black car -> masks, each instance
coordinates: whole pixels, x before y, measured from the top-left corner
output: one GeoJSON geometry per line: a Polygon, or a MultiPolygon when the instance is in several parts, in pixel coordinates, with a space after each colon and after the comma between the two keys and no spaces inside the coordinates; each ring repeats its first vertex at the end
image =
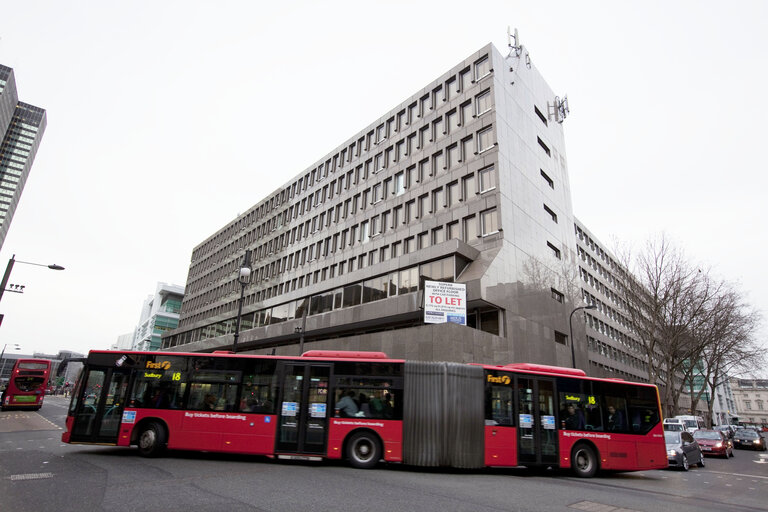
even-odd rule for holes
{"type": "Polygon", "coordinates": [[[766,449],[766,443],[764,438],[756,431],[748,429],[740,429],[734,434],[733,443],[736,448],[746,448],[765,451],[766,449]]]}

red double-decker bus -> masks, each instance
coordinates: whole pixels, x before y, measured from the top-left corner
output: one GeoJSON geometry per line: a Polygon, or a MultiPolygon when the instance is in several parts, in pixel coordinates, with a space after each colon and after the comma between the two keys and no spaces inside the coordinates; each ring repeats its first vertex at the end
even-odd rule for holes
{"type": "Polygon", "coordinates": [[[7,385],[0,398],[0,408],[4,410],[15,408],[19,408],[39,410],[42,406],[50,375],[51,361],[43,359],[20,359],[15,362],[7,385]]]}
{"type": "Polygon", "coordinates": [[[530,364],[514,364],[503,366],[397,360],[377,352],[310,351],[299,357],[262,356],[219,353],[208,354],[92,351],[86,359],[70,405],[63,442],[137,447],[140,454],[154,457],[166,449],[230,452],[293,459],[347,459],[354,467],[371,468],[382,460],[420,466],[447,466],[463,468],[530,466],[570,468],[579,476],[590,477],[599,469],[629,471],[668,467],[656,386],[587,377],[582,370],[530,364]]]}

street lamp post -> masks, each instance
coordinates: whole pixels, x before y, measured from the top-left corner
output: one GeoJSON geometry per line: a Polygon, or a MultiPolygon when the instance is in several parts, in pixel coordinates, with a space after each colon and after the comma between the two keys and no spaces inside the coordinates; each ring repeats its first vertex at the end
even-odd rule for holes
{"type": "Polygon", "coordinates": [[[299,347],[299,355],[301,356],[304,352],[304,340],[306,325],[306,320],[308,312],[308,303],[306,308],[305,306],[302,316],[302,327],[296,327],[294,330],[300,334],[299,347]]]}
{"type": "Polygon", "coordinates": [[[576,367],[575,360],[575,340],[573,334],[572,320],[574,313],[580,310],[591,310],[596,309],[596,305],[592,304],[591,305],[583,306],[575,308],[570,314],[569,318],[570,338],[571,344],[572,362],[572,366],[575,370],[576,367]]]}
{"type": "Polygon", "coordinates": [[[48,265],[23,261],[15,260],[15,253],[9,261],[2,279],[2,282],[0,282],[0,299],[2,299],[3,294],[6,290],[10,275],[15,263],[19,263],[37,266],[41,266],[46,267],[53,270],[64,270],[64,267],[56,264],[52,264],[48,265]]]}
{"type": "Polygon", "coordinates": [[[241,287],[241,292],[238,307],[232,352],[236,354],[239,339],[243,301],[244,299],[244,292],[245,288],[250,281],[252,269],[251,268],[251,250],[246,250],[241,267],[240,267],[238,275],[238,281],[241,287]]]}

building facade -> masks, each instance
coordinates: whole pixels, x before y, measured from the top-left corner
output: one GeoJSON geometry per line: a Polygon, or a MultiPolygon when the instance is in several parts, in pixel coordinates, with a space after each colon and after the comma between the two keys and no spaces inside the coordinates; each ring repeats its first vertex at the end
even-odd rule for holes
{"type": "Polygon", "coordinates": [[[764,379],[730,379],[731,388],[736,404],[736,409],[738,413],[739,423],[749,425],[754,425],[764,427],[768,427],[768,380],[764,379]]]}
{"type": "Polygon", "coordinates": [[[46,111],[40,108],[18,101],[14,74],[11,68],[0,65],[0,236],[0,249],[6,236],[41,140],[47,124],[46,111]]]}
{"type": "MultiPolygon", "coordinates": [[[[161,338],[164,333],[174,329],[178,326],[181,307],[184,296],[184,288],[177,285],[158,283],[154,294],[147,297],[143,304],[139,323],[133,334],[133,342],[127,349],[140,350],[158,350],[161,346],[161,338]]],[[[125,335],[118,338],[118,343],[125,345],[125,335]]]]}
{"type": "MultiPolygon", "coordinates": [[[[163,337],[163,349],[200,351],[231,348],[241,289],[236,277],[247,250],[251,254],[252,279],[245,288],[239,349],[250,352],[296,354],[302,341],[305,349],[317,348],[383,350],[393,357],[505,363],[523,361],[571,366],[569,314],[581,301],[577,269],[573,217],[562,126],[566,108],[532,64],[524,46],[503,55],[490,44],[464,60],[366,127],[206,240],[193,250],[179,327],[163,337]],[[467,326],[448,324],[424,325],[420,282],[427,280],[463,282],[467,288],[467,326]]],[[[578,340],[575,352],[578,367],[588,367],[586,344],[578,340]]],[[[584,322],[573,324],[575,339],[584,340],[584,322]]]]}

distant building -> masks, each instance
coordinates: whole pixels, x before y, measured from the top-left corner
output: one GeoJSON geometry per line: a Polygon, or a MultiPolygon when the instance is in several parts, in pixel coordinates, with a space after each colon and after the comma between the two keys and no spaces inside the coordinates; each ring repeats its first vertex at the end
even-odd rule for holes
{"type": "Polygon", "coordinates": [[[768,426],[768,379],[741,379],[735,378],[730,380],[731,389],[736,403],[736,407],[740,423],[752,425],[768,426]]]}
{"type": "Polygon", "coordinates": [[[20,197],[27,179],[47,123],[46,110],[18,101],[13,69],[0,64],[0,230],[0,249],[3,244],[20,197]]]}
{"type": "Polygon", "coordinates": [[[184,288],[177,285],[158,283],[154,295],[148,296],[143,305],[139,323],[134,332],[132,346],[133,350],[159,350],[161,345],[161,336],[166,332],[176,328],[179,322],[179,315],[184,294],[184,288]]]}
{"type": "Polygon", "coordinates": [[[115,343],[114,342],[110,348],[113,350],[125,351],[133,349],[133,344],[135,335],[135,331],[133,332],[127,333],[119,336],[115,343]]]}

